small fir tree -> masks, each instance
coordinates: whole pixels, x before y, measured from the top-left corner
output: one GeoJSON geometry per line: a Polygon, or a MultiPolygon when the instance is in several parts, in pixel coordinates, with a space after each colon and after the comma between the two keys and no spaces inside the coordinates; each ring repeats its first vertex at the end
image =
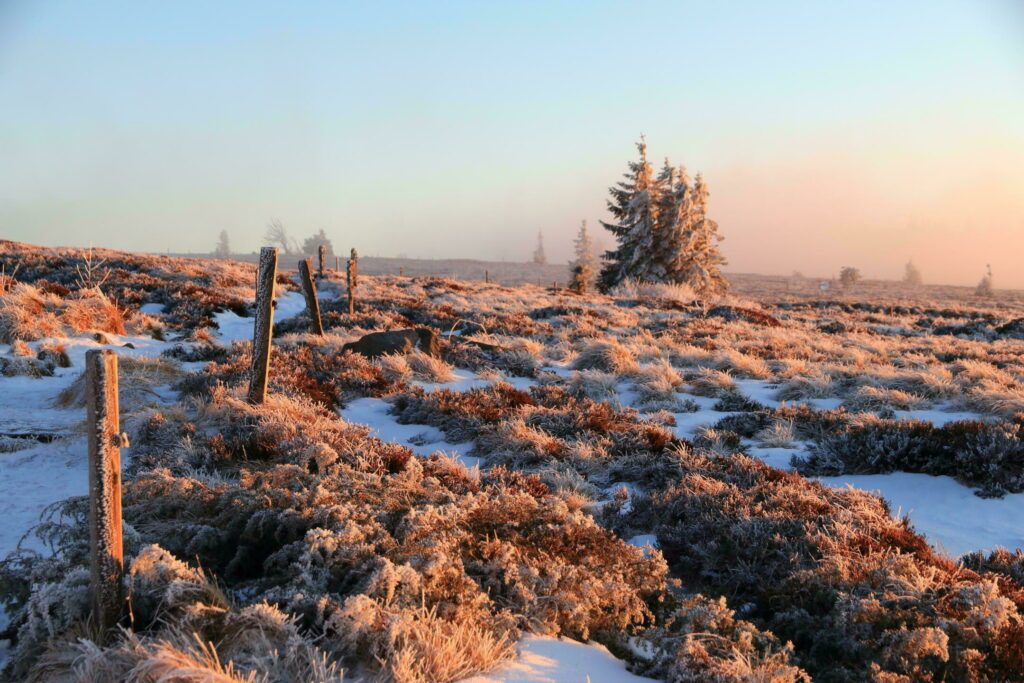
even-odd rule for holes
{"type": "Polygon", "coordinates": [[[923,279],[921,273],[912,261],[908,261],[905,266],[905,272],[903,278],[903,283],[912,287],[920,287],[923,283],[923,279]]]}
{"type": "Polygon", "coordinates": [[[219,258],[226,258],[230,257],[231,253],[228,234],[226,230],[221,230],[219,236],[218,243],[213,254],[219,258]]]}
{"type": "Polygon", "coordinates": [[[585,262],[579,262],[572,269],[572,275],[570,285],[570,289],[579,294],[585,294],[589,289],[594,278],[594,272],[589,264],[585,262]]]}
{"type": "Polygon", "coordinates": [[[574,243],[575,258],[572,264],[574,277],[575,279],[576,268],[583,267],[588,279],[586,284],[588,289],[593,284],[593,280],[598,270],[598,258],[587,227],[587,220],[582,220],[581,226],[574,243]]]}
{"type": "Polygon", "coordinates": [[[990,264],[986,264],[987,271],[979,283],[976,288],[976,295],[986,297],[992,297],[994,292],[993,285],[994,285],[992,269],[990,264]]]}
{"type": "Polygon", "coordinates": [[[540,265],[544,265],[548,262],[546,256],[544,249],[543,236],[542,232],[538,232],[537,239],[537,246],[533,254],[533,262],[540,265]]]}

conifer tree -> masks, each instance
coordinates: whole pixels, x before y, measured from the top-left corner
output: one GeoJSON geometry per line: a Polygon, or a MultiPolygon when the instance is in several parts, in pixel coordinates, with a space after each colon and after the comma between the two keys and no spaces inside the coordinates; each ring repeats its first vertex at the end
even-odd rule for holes
{"type": "Polygon", "coordinates": [[[990,297],[993,295],[993,285],[994,285],[992,269],[990,264],[987,264],[987,271],[977,286],[975,292],[977,296],[990,297]]]}
{"type": "Polygon", "coordinates": [[[539,230],[537,238],[537,246],[533,254],[533,263],[543,265],[547,263],[546,255],[544,250],[543,235],[539,230]]]}
{"type": "Polygon", "coordinates": [[[702,175],[698,173],[691,188],[683,193],[685,210],[679,213],[686,216],[686,226],[679,237],[681,258],[678,262],[678,270],[673,274],[672,281],[689,284],[696,293],[704,295],[718,293],[727,290],[728,284],[721,272],[721,267],[727,263],[719,250],[718,243],[724,239],[718,232],[718,224],[707,216],[708,191],[702,175]]]}
{"type": "Polygon", "coordinates": [[[904,284],[914,287],[922,286],[923,279],[919,270],[912,261],[908,261],[905,267],[905,271],[903,279],[904,284]]]}
{"type": "Polygon", "coordinates": [[[571,265],[573,269],[574,279],[576,274],[576,269],[582,268],[582,272],[586,273],[586,285],[588,288],[593,284],[593,280],[598,268],[597,255],[587,227],[587,222],[583,219],[581,226],[574,243],[575,258],[571,265]]]}
{"type": "Polygon", "coordinates": [[[219,237],[217,246],[215,250],[214,255],[220,258],[228,258],[231,254],[228,232],[227,234],[226,230],[221,230],[219,237]]]}
{"type": "Polygon", "coordinates": [[[607,291],[627,278],[645,279],[653,261],[653,249],[656,242],[656,230],[657,194],[651,166],[646,157],[646,143],[642,140],[636,145],[640,156],[638,161],[629,163],[629,170],[625,175],[625,180],[610,188],[611,198],[608,202],[608,208],[615,222],[602,222],[603,226],[613,234],[618,242],[618,247],[605,253],[606,263],[601,274],[601,288],[607,291]]]}

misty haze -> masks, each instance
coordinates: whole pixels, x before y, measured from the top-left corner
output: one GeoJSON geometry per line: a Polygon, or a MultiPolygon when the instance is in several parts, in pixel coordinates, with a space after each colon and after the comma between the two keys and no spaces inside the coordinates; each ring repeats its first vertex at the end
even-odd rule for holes
{"type": "Polygon", "coordinates": [[[137,3],[10,0],[0,8],[0,518],[0,681],[507,683],[975,682],[1024,680],[1024,5],[1014,0],[867,2],[324,3],[137,3]]]}

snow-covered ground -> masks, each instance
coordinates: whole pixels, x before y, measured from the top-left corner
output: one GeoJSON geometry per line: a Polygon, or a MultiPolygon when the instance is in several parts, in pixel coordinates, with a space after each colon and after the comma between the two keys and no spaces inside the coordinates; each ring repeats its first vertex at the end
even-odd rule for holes
{"type": "Polygon", "coordinates": [[[451,443],[446,441],[443,433],[436,428],[428,425],[400,424],[393,415],[389,414],[390,404],[383,399],[371,398],[361,398],[351,402],[339,412],[346,421],[370,426],[373,435],[382,440],[399,443],[412,449],[417,455],[425,457],[440,451],[452,456],[468,467],[479,465],[480,459],[465,455],[472,447],[473,443],[451,443]]]}
{"type": "Polygon", "coordinates": [[[488,673],[463,679],[462,683],[643,683],[654,680],[634,675],[627,671],[624,663],[612,655],[604,646],[594,643],[582,643],[568,639],[536,636],[523,637],[518,646],[518,654],[512,661],[488,673]]]}
{"type": "MultiPolygon", "coordinates": [[[[229,346],[235,341],[252,340],[254,317],[243,317],[230,310],[225,310],[214,315],[214,320],[218,328],[217,336],[222,345],[229,346]]],[[[297,315],[305,310],[305,300],[303,294],[298,291],[287,291],[280,294],[276,299],[276,305],[274,311],[274,321],[280,321],[297,315]]]]}
{"type": "Polygon", "coordinates": [[[849,475],[819,479],[825,484],[835,487],[852,486],[863,490],[876,492],[888,501],[894,515],[908,515],[916,530],[923,534],[936,547],[955,557],[974,550],[990,551],[999,545],[1012,550],[1024,546],[1024,493],[1008,494],[1002,498],[980,498],[969,488],[949,477],[914,473],[897,472],[889,474],[869,475],[849,475]]]}

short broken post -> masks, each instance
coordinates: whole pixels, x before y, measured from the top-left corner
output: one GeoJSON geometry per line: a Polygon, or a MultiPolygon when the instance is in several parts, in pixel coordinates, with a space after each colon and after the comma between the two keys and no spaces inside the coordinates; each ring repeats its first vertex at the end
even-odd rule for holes
{"type": "Polygon", "coordinates": [[[318,248],[318,276],[320,279],[324,279],[325,269],[326,245],[320,244],[318,248]]]}
{"type": "Polygon", "coordinates": [[[250,384],[247,398],[250,404],[262,404],[265,400],[268,380],[269,362],[272,341],[274,297],[278,255],[277,247],[262,247],[260,254],[256,287],[256,299],[250,384]]]}
{"type": "Polygon", "coordinates": [[[312,275],[312,262],[311,258],[307,258],[299,262],[299,267],[300,277],[305,297],[310,320],[310,332],[323,337],[324,332],[322,322],[320,308],[317,296],[316,284],[312,275]]]}
{"type": "Polygon", "coordinates": [[[86,396],[88,443],[89,512],[92,610],[95,624],[104,639],[121,621],[125,613],[125,597],[123,585],[124,566],[122,532],[121,469],[120,448],[128,446],[126,436],[120,432],[119,420],[118,371],[117,356],[111,349],[87,351],[86,356],[86,396]]]}

